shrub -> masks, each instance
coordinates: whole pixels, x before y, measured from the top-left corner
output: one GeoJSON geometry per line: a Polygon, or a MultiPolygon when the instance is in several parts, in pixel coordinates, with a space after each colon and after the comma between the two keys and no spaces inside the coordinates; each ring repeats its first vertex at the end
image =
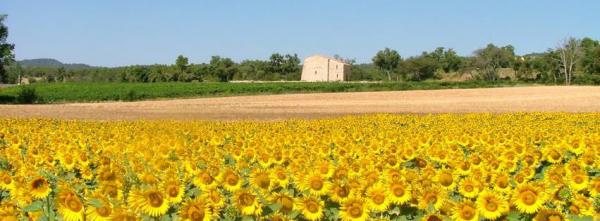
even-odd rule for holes
{"type": "Polygon", "coordinates": [[[30,104],[37,103],[38,101],[38,96],[35,87],[27,86],[21,86],[16,97],[16,102],[22,104],[30,104]]]}
{"type": "Polygon", "coordinates": [[[127,93],[122,96],[120,100],[127,101],[132,101],[139,100],[140,98],[140,96],[134,91],[136,90],[130,89],[127,93]]]}

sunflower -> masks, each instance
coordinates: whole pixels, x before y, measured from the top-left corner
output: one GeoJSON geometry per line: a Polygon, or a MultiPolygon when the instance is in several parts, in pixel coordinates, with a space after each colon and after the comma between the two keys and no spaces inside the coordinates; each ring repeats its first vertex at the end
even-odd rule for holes
{"type": "Polygon", "coordinates": [[[227,190],[231,192],[234,192],[238,190],[242,187],[242,180],[240,176],[233,169],[229,168],[225,170],[224,170],[222,174],[220,175],[219,179],[223,185],[221,186],[227,190]]]}
{"type": "Polygon", "coordinates": [[[258,196],[246,189],[240,189],[234,193],[233,201],[235,206],[241,214],[246,215],[258,215],[262,213],[262,206],[258,200],[258,196]]]}
{"type": "Polygon", "coordinates": [[[268,215],[266,220],[273,221],[288,221],[295,220],[290,217],[286,215],[282,214],[278,212],[275,212],[268,215]]]}
{"type": "Polygon", "coordinates": [[[389,195],[390,195],[385,187],[385,186],[380,183],[378,183],[368,188],[366,192],[366,198],[368,205],[369,210],[377,212],[382,212],[387,210],[391,202],[390,199],[389,195]]]}
{"type": "Polygon", "coordinates": [[[250,183],[253,187],[258,189],[263,193],[270,191],[273,187],[270,174],[267,170],[259,169],[255,169],[250,175],[250,183]]]}
{"type": "Polygon", "coordinates": [[[570,188],[576,191],[580,191],[586,188],[587,188],[589,182],[589,178],[587,174],[585,172],[581,171],[576,171],[578,172],[571,173],[568,179],[568,184],[570,188]]]}
{"type": "Polygon", "coordinates": [[[280,205],[281,205],[281,208],[279,210],[284,213],[290,213],[294,208],[294,198],[283,192],[278,192],[280,193],[275,193],[271,198],[270,200],[272,203],[276,203],[280,205]]]}
{"type": "Polygon", "coordinates": [[[101,203],[98,205],[91,205],[87,207],[86,212],[86,219],[92,221],[110,221],[112,218],[113,213],[113,209],[111,204],[107,197],[103,196],[100,194],[95,193],[91,198],[99,201],[101,203]]]}
{"type": "Polygon", "coordinates": [[[477,208],[479,212],[484,218],[493,220],[496,219],[509,211],[509,205],[507,201],[498,193],[488,190],[484,190],[486,191],[481,192],[478,197],[476,202],[477,208]]]}
{"type": "Polygon", "coordinates": [[[99,193],[104,195],[111,199],[116,200],[122,200],[123,198],[123,191],[119,186],[118,184],[109,182],[101,182],[101,183],[98,188],[99,193]]]}
{"type": "Polygon", "coordinates": [[[183,183],[178,180],[173,178],[166,181],[162,184],[162,188],[165,192],[166,199],[171,205],[180,203],[182,201],[184,193],[185,187],[183,183]]]}
{"type": "Polygon", "coordinates": [[[493,183],[493,189],[498,192],[505,193],[509,193],[512,189],[510,183],[510,179],[508,174],[504,173],[496,173],[493,177],[492,179],[493,183]]]}
{"type": "Polygon", "coordinates": [[[207,206],[205,201],[201,198],[195,198],[197,199],[187,201],[184,205],[179,211],[179,216],[185,221],[209,221],[211,220],[211,216],[210,211],[207,206]]]}
{"type": "Polygon", "coordinates": [[[63,218],[63,220],[68,221],[84,221],[84,208],[80,198],[75,192],[67,189],[64,189],[59,192],[56,198],[58,207],[57,205],[58,212],[63,218]]]}
{"type": "Polygon", "coordinates": [[[479,216],[475,205],[472,201],[468,200],[458,203],[455,207],[455,209],[452,215],[453,220],[464,221],[468,221],[479,220],[478,216],[479,216]]]}
{"type": "Polygon", "coordinates": [[[151,189],[147,190],[133,190],[129,197],[129,202],[132,207],[136,210],[152,217],[157,217],[161,216],[165,214],[169,208],[169,204],[164,193],[157,189],[151,189]]]}
{"type": "Polygon", "coordinates": [[[391,202],[396,204],[401,205],[409,201],[412,197],[411,190],[412,192],[410,185],[404,181],[402,180],[397,180],[388,184],[388,193],[390,193],[390,198],[391,202]]]}
{"type": "Polygon", "coordinates": [[[589,185],[588,189],[592,197],[596,197],[600,196],[600,177],[595,177],[589,185]]]}
{"type": "Polygon", "coordinates": [[[548,147],[546,148],[542,151],[544,156],[545,156],[546,161],[547,161],[554,164],[562,162],[564,157],[564,150],[559,146],[555,146],[557,147],[548,147]]]}
{"type": "Polygon", "coordinates": [[[465,197],[470,198],[476,198],[480,191],[480,183],[479,183],[472,178],[466,178],[461,181],[460,180],[460,184],[458,188],[458,192],[465,197]]]}
{"type": "Polygon", "coordinates": [[[573,198],[571,200],[571,207],[570,205],[569,210],[573,215],[582,216],[593,216],[595,211],[594,205],[592,200],[585,196],[580,194],[575,194],[573,198]]]}
{"type": "Polygon", "coordinates": [[[444,190],[438,187],[428,187],[430,188],[420,189],[419,198],[418,197],[417,207],[424,210],[430,208],[432,205],[435,210],[439,210],[446,204],[447,200],[447,191],[444,190]]]}
{"type": "Polygon", "coordinates": [[[436,175],[434,178],[434,181],[440,184],[444,189],[449,190],[453,190],[456,186],[456,178],[450,170],[440,170],[436,175]]]}
{"type": "Polygon", "coordinates": [[[207,197],[206,198],[207,204],[210,210],[211,214],[216,215],[218,215],[218,211],[225,205],[225,200],[219,189],[216,188],[206,189],[203,196],[207,197]]]}
{"type": "Polygon", "coordinates": [[[546,194],[538,187],[532,184],[526,183],[517,186],[513,192],[512,197],[512,202],[515,207],[521,212],[529,214],[532,214],[538,211],[542,206],[546,200],[546,194]]]}
{"type": "Polygon", "coordinates": [[[15,183],[13,177],[6,171],[2,171],[0,175],[0,189],[12,192],[15,190],[15,183]]]}
{"type": "Polygon", "coordinates": [[[299,184],[302,189],[309,191],[310,194],[315,195],[321,196],[326,194],[328,192],[331,185],[326,179],[324,176],[319,173],[313,172],[312,172],[304,178],[302,182],[299,184]]]}
{"type": "Polygon", "coordinates": [[[3,217],[1,218],[0,219],[2,221],[18,221],[19,213],[19,212],[16,205],[9,203],[4,203],[0,204],[0,217],[3,217]]]}
{"type": "Polygon", "coordinates": [[[299,201],[295,204],[298,205],[298,210],[302,212],[301,213],[305,219],[310,220],[312,221],[321,219],[323,216],[324,202],[320,200],[317,196],[305,196],[300,199],[297,200],[299,201]]]}
{"type": "Polygon", "coordinates": [[[43,177],[36,177],[29,182],[29,188],[30,186],[29,192],[33,198],[38,199],[42,199],[47,197],[51,191],[50,185],[47,180],[43,177]]]}
{"type": "Polygon", "coordinates": [[[363,221],[367,220],[368,217],[369,219],[369,210],[364,199],[356,197],[347,200],[343,203],[341,205],[340,212],[340,216],[342,220],[347,221],[363,221]]]}
{"type": "Polygon", "coordinates": [[[337,181],[333,183],[328,195],[330,199],[334,202],[340,203],[343,202],[350,197],[353,193],[354,192],[352,188],[348,184],[340,182],[341,181],[337,181]]]}
{"type": "Polygon", "coordinates": [[[290,182],[290,176],[288,176],[289,172],[283,167],[277,167],[274,169],[270,170],[271,175],[273,183],[274,188],[275,187],[279,186],[284,188],[287,187],[290,182]]]}
{"type": "Polygon", "coordinates": [[[540,211],[533,217],[533,221],[563,221],[567,220],[565,217],[565,215],[558,211],[554,210],[552,210],[544,209],[540,211]]]}
{"type": "Polygon", "coordinates": [[[423,221],[443,221],[447,219],[443,216],[437,213],[433,213],[431,214],[426,215],[420,220],[423,221]]]}
{"type": "Polygon", "coordinates": [[[218,184],[213,176],[212,177],[208,170],[203,170],[205,171],[199,171],[193,179],[192,181],[195,186],[202,190],[204,190],[212,188],[217,186],[218,184]]]}

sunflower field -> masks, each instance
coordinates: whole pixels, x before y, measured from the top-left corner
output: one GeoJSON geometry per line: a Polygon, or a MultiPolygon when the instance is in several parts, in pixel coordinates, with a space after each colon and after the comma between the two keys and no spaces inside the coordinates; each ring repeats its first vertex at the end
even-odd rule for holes
{"type": "Polygon", "coordinates": [[[29,220],[100,221],[109,220],[452,220],[600,220],[600,114],[530,113],[509,114],[372,115],[313,120],[255,121],[101,121],[34,119],[0,119],[0,221],[29,220]]]}

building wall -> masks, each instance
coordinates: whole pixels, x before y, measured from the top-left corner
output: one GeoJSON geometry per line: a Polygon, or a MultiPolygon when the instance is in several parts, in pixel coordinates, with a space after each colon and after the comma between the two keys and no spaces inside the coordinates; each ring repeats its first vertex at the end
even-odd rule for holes
{"type": "Polygon", "coordinates": [[[301,78],[302,81],[344,81],[349,79],[350,66],[342,62],[329,58],[321,56],[310,56],[312,57],[307,57],[304,61],[301,78]]]}

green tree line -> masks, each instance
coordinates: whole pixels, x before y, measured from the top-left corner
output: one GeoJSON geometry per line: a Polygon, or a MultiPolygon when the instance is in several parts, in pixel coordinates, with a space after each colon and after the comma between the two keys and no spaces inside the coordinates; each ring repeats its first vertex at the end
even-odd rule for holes
{"type": "MultiPolygon", "coordinates": [[[[460,80],[478,80],[493,81],[510,79],[514,80],[560,84],[583,83],[600,84],[600,42],[590,38],[577,39],[570,38],[562,40],[559,45],[544,52],[516,56],[513,45],[500,46],[489,44],[475,51],[469,56],[460,56],[451,48],[439,47],[432,51],[425,51],[416,56],[404,57],[396,50],[388,48],[379,51],[372,57],[372,63],[356,64],[355,59],[345,59],[337,55],[333,57],[352,64],[350,80],[355,81],[421,81],[431,79],[448,79],[454,76],[460,80]],[[503,74],[507,69],[511,74],[510,76],[503,74]]],[[[136,65],[120,67],[80,67],[64,66],[58,67],[28,66],[24,67],[15,62],[13,53],[14,45],[7,43],[8,29],[2,22],[7,16],[0,16],[0,83],[17,83],[22,77],[26,77],[31,81],[40,80],[46,82],[186,82],[217,81],[224,82],[236,80],[279,81],[279,80],[294,81],[300,80],[301,70],[301,62],[297,54],[285,54],[275,53],[265,60],[246,60],[238,62],[226,57],[213,56],[208,63],[190,64],[188,58],[182,55],[178,56],[172,64],[136,65]]]]}

